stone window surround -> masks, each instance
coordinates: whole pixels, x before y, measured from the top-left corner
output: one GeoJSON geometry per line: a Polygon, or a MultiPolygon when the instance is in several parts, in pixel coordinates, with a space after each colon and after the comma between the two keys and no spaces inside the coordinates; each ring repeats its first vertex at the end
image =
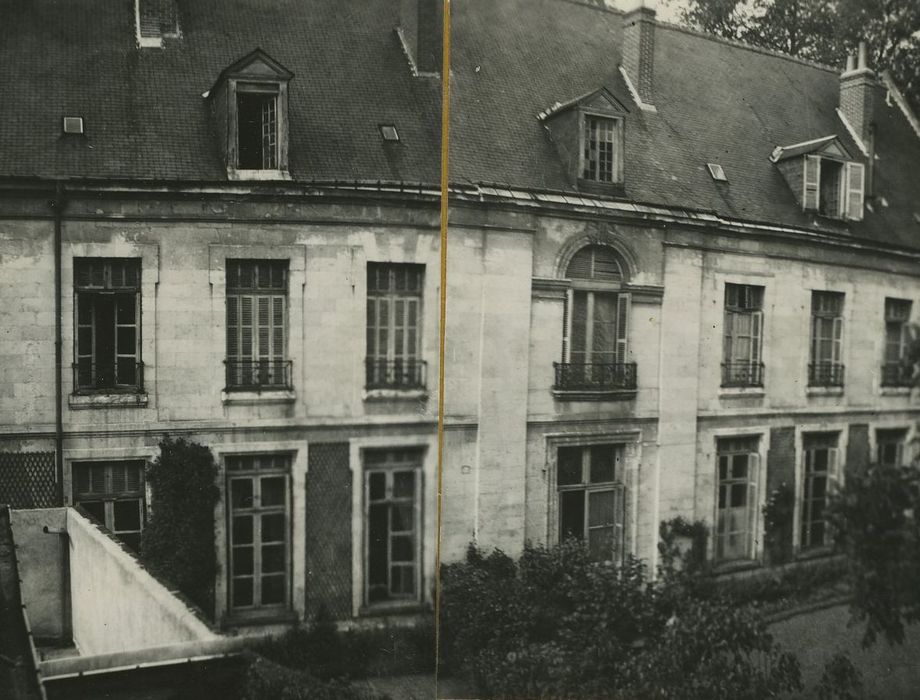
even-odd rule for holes
{"type": "Polygon", "coordinates": [[[914,421],[897,420],[890,423],[880,420],[869,424],[869,464],[877,464],[878,439],[876,434],[880,431],[890,431],[899,430],[903,431],[905,436],[903,446],[905,462],[909,464],[918,452],[912,441],[918,437],[918,424],[914,421]]]}

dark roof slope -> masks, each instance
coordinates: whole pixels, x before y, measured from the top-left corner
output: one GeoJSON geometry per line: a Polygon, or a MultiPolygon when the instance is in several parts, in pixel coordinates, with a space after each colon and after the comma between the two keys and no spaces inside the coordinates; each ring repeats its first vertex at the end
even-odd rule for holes
{"type": "MultiPolygon", "coordinates": [[[[204,94],[224,68],[258,47],[296,74],[290,85],[290,170],[295,181],[357,179],[436,183],[439,177],[439,85],[435,79],[412,77],[395,32],[398,3],[383,0],[179,0],[182,36],[162,49],[135,49],[132,0],[0,0],[0,176],[75,177],[219,181],[226,179],[204,94]],[[86,117],[87,138],[61,137],[60,117],[73,114],[86,117]],[[402,141],[385,145],[377,128],[380,123],[395,123],[402,141]]],[[[564,190],[574,188],[537,114],[604,86],[630,110],[626,123],[625,194],[629,200],[708,211],[738,219],[831,230],[877,241],[919,247],[920,180],[911,173],[920,165],[920,140],[897,107],[888,105],[879,89],[876,191],[881,197],[862,223],[846,224],[806,215],[770,157],[774,148],[835,134],[852,154],[859,152],[837,116],[839,78],[833,70],[664,25],[656,29],[654,114],[637,109],[619,75],[622,15],[599,7],[567,0],[468,0],[453,4],[451,176],[456,183],[501,183],[524,189],[564,190]],[[730,181],[716,184],[705,167],[707,162],[721,163],[730,181]]]]}

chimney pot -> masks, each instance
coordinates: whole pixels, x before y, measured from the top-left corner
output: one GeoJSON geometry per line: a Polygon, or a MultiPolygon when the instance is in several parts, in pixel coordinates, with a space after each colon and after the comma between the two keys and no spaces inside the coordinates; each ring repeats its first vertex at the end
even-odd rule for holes
{"type": "Polygon", "coordinates": [[[866,147],[870,144],[872,124],[874,117],[874,105],[876,82],[874,74],[867,64],[867,49],[865,41],[860,41],[856,56],[850,55],[847,62],[847,69],[840,77],[839,109],[848,123],[866,147]]]}
{"type": "Polygon", "coordinates": [[[858,61],[857,68],[861,70],[867,68],[867,47],[865,41],[860,41],[858,45],[858,61]]]}
{"type": "Polygon", "coordinates": [[[846,73],[853,72],[856,68],[856,56],[850,52],[847,57],[846,67],[845,71],[846,73]]]}

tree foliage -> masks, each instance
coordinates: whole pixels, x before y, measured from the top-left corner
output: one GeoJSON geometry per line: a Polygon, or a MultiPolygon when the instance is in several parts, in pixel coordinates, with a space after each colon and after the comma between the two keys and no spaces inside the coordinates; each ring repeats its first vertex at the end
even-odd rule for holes
{"type": "Polygon", "coordinates": [[[920,495],[920,472],[914,467],[897,468],[872,466],[865,475],[851,474],[842,489],[831,502],[829,519],[836,533],[836,543],[847,555],[849,580],[853,595],[852,610],[856,619],[866,623],[864,645],[872,644],[881,633],[889,642],[902,643],[905,636],[905,625],[920,620],[920,495]]]}
{"type": "Polygon", "coordinates": [[[676,0],[681,21],[690,27],[841,68],[845,65],[847,55],[853,52],[861,40],[866,40],[872,64],[878,71],[888,70],[916,108],[920,103],[920,3],[912,0],[676,0]]]}
{"type": "Polygon", "coordinates": [[[160,455],[148,466],[146,477],[152,493],[151,518],[142,535],[141,558],[152,569],[172,582],[191,600],[210,614],[213,614],[213,589],[217,566],[216,562],[214,508],[219,498],[219,491],[216,485],[218,467],[208,448],[181,438],[176,440],[166,437],[159,443],[160,455]]]}

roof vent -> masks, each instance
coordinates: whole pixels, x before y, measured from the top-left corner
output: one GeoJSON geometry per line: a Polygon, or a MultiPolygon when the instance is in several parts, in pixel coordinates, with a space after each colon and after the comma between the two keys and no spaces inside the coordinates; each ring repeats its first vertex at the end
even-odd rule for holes
{"type": "Polygon", "coordinates": [[[381,135],[384,141],[393,142],[398,142],[400,139],[396,127],[393,125],[380,125],[380,129],[381,135]]]}
{"type": "Polygon", "coordinates": [[[84,134],[84,121],[82,117],[66,116],[63,119],[63,134],[84,134]]]}
{"type": "Polygon", "coordinates": [[[711,163],[707,163],[706,165],[713,180],[723,182],[727,182],[728,180],[723,168],[720,164],[711,163]]]}

